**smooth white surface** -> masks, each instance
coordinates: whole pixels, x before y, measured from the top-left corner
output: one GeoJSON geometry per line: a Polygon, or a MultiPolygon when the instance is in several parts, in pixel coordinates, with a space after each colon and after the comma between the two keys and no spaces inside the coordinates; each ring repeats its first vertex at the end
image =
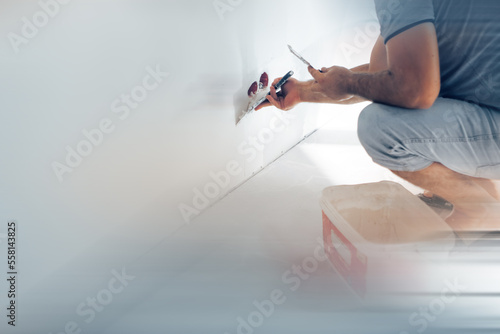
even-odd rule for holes
{"type": "MultiPolygon", "coordinates": [[[[164,206],[155,219],[162,222],[156,233],[163,234],[185,224],[178,205],[192,203],[195,188],[203,188],[211,179],[209,173],[224,170],[228,162],[236,159],[243,169],[222,193],[242,182],[332,117],[331,113],[321,113],[317,106],[304,105],[294,111],[295,121],[257,151],[253,159],[237,150],[269,125],[275,113],[266,109],[235,128],[235,98],[266,70],[272,79],[294,68],[297,78],[308,79],[307,70],[289,52],[286,46],[289,42],[318,65],[329,65],[344,55],[334,48],[340,35],[370,18],[371,1],[352,2],[336,1],[243,1],[220,19],[211,0],[185,1],[73,1],[61,6],[55,16],[15,52],[8,38],[11,33],[21,35],[25,19],[30,20],[42,10],[38,2],[5,0],[0,3],[0,47],[2,58],[0,82],[1,102],[4,117],[0,125],[1,159],[0,220],[17,219],[23,228],[24,248],[20,248],[27,271],[24,284],[30,286],[85,250],[87,246],[126,222],[160,198],[164,206]],[[95,129],[104,118],[110,119],[115,127],[81,164],[59,182],[52,168],[53,162],[65,163],[67,145],[73,149],[85,138],[81,131],[95,129]],[[170,75],[123,121],[112,110],[112,102],[142,83],[148,68],[158,66],[170,75]],[[31,257],[34,248],[38,257],[31,257]]],[[[367,59],[368,46],[354,56],[367,59]]]]}
{"type": "MultiPolygon", "coordinates": [[[[359,144],[354,134],[344,133],[341,138],[330,126],[322,129],[211,208],[189,225],[182,225],[175,232],[166,230],[159,218],[164,202],[160,199],[116,229],[102,237],[78,256],[26,291],[22,299],[25,314],[33,320],[33,326],[56,330],[72,319],[78,321],[86,332],[131,333],[147,330],[152,333],[161,333],[166,330],[178,333],[236,333],[238,317],[246,317],[254,311],[253,302],[268,299],[272,291],[280,289],[287,298],[258,330],[262,333],[288,332],[293,333],[338,331],[344,333],[366,333],[368,327],[374,334],[416,329],[408,324],[408,317],[436,297],[422,295],[415,304],[396,298],[389,309],[362,307],[326,261],[319,263],[319,267],[302,280],[296,290],[291,289],[290,272],[294,266],[301,266],[314,255],[322,230],[319,200],[322,189],[330,185],[396,180],[389,172],[373,164],[359,144]],[[111,276],[110,269],[123,267],[135,278],[93,322],[86,324],[74,311],[77,305],[103,289],[111,276]],[[51,308],[41,313],[49,299],[51,308]]],[[[433,326],[453,327],[456,315],[472,320],[480,316],[488,320],[489,326],[495,326],[498,298],[483,296],[481,301],[464,295],[451,305],[433,326]],[[471,313],[468,306],[471,299],[483,306],[471,313]]]]}
{"type": "MultiPolygon", "coordinates": [[[[274,78],[293,68],[298,79],[309,79],[306,69],[287,50],[288,43],[318,67],[336,64],[351,67],[367,61],[374,35],[360,39],[357,33],[373,27],[373,1],[243,1],[221,21],[210,0],[183,1],[73,0],[15,54],[7,37],[10,32],[21,33],[23,16],[29,18],[41,10],[37,1],[1,0],[0,7],[0,49],[1,61],[0,92],[3,119],[0,123],[0,233],[4,233],[7,219],[16,219],[19,224],[19,327],[9,332],[30,333],[59,333],[69,321],[77,321],[85,333],[235,333],[237,317],[250,314],[253,300],[267,298],[272,289],[283,288],[282,274],[311,255],[320,234],[319,192],[326,186],[395,179],[389,172],[372,164],[355,138],[356,120],[360,108],[304,105],[294,110],[294,122],[248,161],[237,148],[268,126],[276,114],[269,108],[235,128],[235,100],[265,70],[274,78]],[[192,202],[195,190],[212,181],[208,173],[223,171],[229,161],[237,160],[244,169],[223,191],[243,182],[318,127],[331,121],[329,127],[321,130],[187,225],[179,212],[178,204],[192,202]],[[112,119],[117,128],[60,184],[50,164],[65,159],[67,145],[74,148],[83,138],[82,130],[95,128],[104,117],[112,119]],[[148,66],[158,66],[170,75],[123,122],[110,110],[113,101],[142,83],[148,66]],[[124,269],[136,279],[88,324],[76,312],[77,306],[106,288],[114,270],[124,269]]],[[[325,262],[295,293],[287,294],[288,302],[261,328],[260,333],[309,332],[313,324],[319,333],[336,328],[342,333],[367,332],[352,326],[360,321],[357,313],[343,313],[351,308],[343,287],[325,262]]],[[[398,321],[380,323],[379,314],[367,313],[364,324],[372,324],[370,333],[387,333],[387,325],[396,331],[407,327],[406,314],[398,321]]],[[[6,281],[2,280],[1,291],[5,291],[6,281]]]]}

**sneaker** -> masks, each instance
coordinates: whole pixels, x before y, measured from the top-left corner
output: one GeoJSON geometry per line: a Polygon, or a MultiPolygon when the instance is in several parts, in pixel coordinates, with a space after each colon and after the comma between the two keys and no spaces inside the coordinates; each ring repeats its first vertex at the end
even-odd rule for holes
{"type": "Polygon", "coordinates": [[[450,216],[453,211],[453,204],[449,202],[440,196],[434,195],[431,197],[426,196],[423,194],[417,194],[418,198],[421,200],[437,213],[438,215],[444,219],[445,219],[449,216],[450,216]]]}

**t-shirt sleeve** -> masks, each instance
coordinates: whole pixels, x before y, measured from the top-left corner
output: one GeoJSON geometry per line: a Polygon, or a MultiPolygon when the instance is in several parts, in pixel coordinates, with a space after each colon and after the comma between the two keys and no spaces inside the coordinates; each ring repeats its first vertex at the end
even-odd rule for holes
{"type": "Polygon", "coordinates": [[[434,22],[434,8],[432,0],[375,0],[375,5],[377,14],[381,28],[381,35],[386,43],[393,37],[413,27],[425,22],[434,22]]]}

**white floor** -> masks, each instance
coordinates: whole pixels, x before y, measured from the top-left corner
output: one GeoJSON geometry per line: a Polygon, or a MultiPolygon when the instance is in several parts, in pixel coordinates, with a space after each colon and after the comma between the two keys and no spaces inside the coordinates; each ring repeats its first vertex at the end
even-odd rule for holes
{"type": "MultiPolygon", "coordinates": [[[[120,254],[88,254],[62,270],[43,285],[32,290],[27,312],[40,317],[47,326],[48,331],[62,330],[69,321],[76,321],[84,333],[190,333],[274,333],[414,333],[421,327],[410,327],[409,316],[418,309],[391,309],[363,307],[333,270],[327,261],[317,261],[319,266],[306,275],[293,273],[294,266],[300,266],[315,256],[315,250],[322,235],[321,210],[318,202],[323,189],[327,186],[389,180],[397,180],[391,173],[373,164],[360,145],[354,132],[338,132],[333,123],[318,131],[208,210],[189,225],[184,226],[168,237],[159,236],[153,248],[150,239],[141,257],[131,251],[127,255],[127,241],[118,236],[104,240],[107,249],[116,249],[120,254]],[[96,287],[105,288],[110,276],[109,271],[100,273],[101,264],[113,258],[127,258],[124,268],[135,276],[124,291],[114,296],[113,301],[87,323],[74,312],[77,305],[88,297],[98,295],[99,291],[85,286],[71,289],[71,275],[86,275],[98,283],[96,287]],[[272,298],[273,293],[280,293],[280,303],[274,305],[268,316],[259,318],[254,302],[261,303],[272,298]],[[58,303],[49,309],[44,308],[48,297],[63,290],[68,291],[67,296],[58,296],[58,303]],[[87,264],[97,268],[92,274],[82,268],[87,264]],[[57,309],[58,319],[46,320],[57,309]],[[247,323],[252,320],[255,326],[241,325],[242,318],[247,323]]],[[[455,304],[476,305],[474,309],[448,310],[432,323],[435,329],[426,329],[428,333],[453,333],[454,329],[447,329],[450,325],[464,329],[481,326],[486,333],[500,325],[494,309],[485,309],[484,299],[474,295],[455,304]],[[460,313],[461,322],[457,322],[455,311],[460,313]]],[[[33,326],[43,323],[33,320],[33,326]]],[[[415,193],[419,189],[409,188],[415,193]]]]}

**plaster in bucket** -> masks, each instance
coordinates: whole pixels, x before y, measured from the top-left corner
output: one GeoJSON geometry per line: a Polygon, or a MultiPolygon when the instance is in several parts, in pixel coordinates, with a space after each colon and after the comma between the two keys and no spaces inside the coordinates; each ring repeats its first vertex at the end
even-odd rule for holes
{"type": "Polygon", "coordinates": [[[431,209],[417,197],[395,182],[384,181],[377,183],[324,188],[321,204],[323,212],[323,232],[326,252],[333,266],[357,294],[364,296],[370,288],[384,290],[388,288],[407,291],[422,288],[425,284],[413,281],[424,276],[421,264],[432,264],[433,258],[447,256],[449,250],[454,246],[455,238],[451,228],[431,209]],[[405,276],[411,276],[410,280],[405,276]]]}

